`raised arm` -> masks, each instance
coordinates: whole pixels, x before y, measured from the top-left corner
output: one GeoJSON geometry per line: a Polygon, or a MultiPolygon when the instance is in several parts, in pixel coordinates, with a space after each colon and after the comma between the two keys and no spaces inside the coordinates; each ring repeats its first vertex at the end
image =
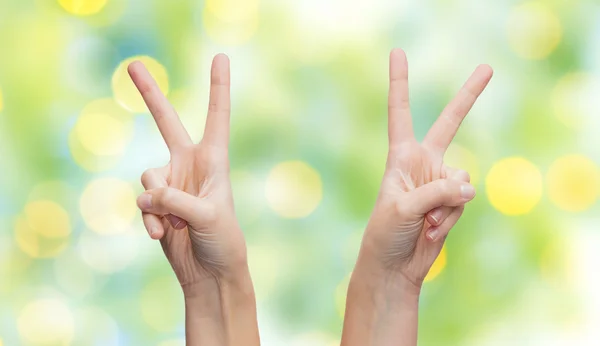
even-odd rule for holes
{"type": "Polygon", "coordinates": [[[486,65],[479,66],[455,98],[444,110],[422,143],[418,143],[413,134],[408,87],[408,66],[405,53],[397,48],[390,55],[390,85],[388,118],[389,150],[386,168],[378,199],[364,235],[359,256],[349,284],[342,342],[342,346],[415,346],[417,342],[418,320],[418,304],[422,283],[430,268],[440,252],[450,229],[454,226],[462,214],[465,204],[474,198],[475,192],[467,172],[447,167],[443,161],[444,154],[463,120],[492,77],[492,69],[486,65]]]}
{"type": "Polygon", "coordinates": [[[186,344],[193,346],[256,346],[260,344],[257,324],[255,296],[247,262],[245,240],[235,215],[230,181],[228,152],[230,113],[230,76],[229,59],[224,55],[217,55],[212,63],[210,101],[204,136],[198,144],[194,143],[181,123],[177,114],[143,65],[137,61],[129,66],[129,73],[144,99],[171,153],[171,160],[165,167],[147,170],[142,176],[142,183],[146,190],[138,199],[138,206],[142,210],[144,223],[151,237],[160,241],[163,249],[182,287],[186,311],[186,344]]]}

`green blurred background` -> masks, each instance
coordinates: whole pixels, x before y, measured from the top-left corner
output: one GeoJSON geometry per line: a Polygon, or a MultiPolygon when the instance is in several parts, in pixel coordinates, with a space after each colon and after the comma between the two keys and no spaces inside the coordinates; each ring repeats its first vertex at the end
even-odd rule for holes
{"type": "Polygon", "coordinates": [[[239,218],[247,237],[251,269],[256,287],[263,344],[332,346],[339,343],[346,286],[383,172],[387,147],[386,129],[388,52],[394,47],[404,47],[409,57],[412,107],[416,133],[420,139],[479,62],[494,66],[495,78],[464,123],[445,160],[450,164],[469,171],[479,192],[454,230],[425,284],[420,313],[420,345],[597,345],[600,340],[600,232],[597,201],[600,191],[600,0],[489,1],[463,0],[0,0],[0,345],[183,345],[183,304],[180,290],[158,243],[149,239],[135,206],[141,172],[168,162],[168,153],[151,117],[140,103],[123,69],[129,58],[143,59],[157,78],[194,138],[200,139],[207,107],[210,61],[217,52],[226,52],[232,59],[232,179],[239,218]]]}

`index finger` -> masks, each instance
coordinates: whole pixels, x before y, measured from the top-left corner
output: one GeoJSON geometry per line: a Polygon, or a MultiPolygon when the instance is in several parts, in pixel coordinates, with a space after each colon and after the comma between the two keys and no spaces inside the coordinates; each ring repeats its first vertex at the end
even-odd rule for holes
{"type": "Polygon", "coordinates": [[[143,64],[139,61],[135,61],[128,66],[129,75],[139,91],[154,118],[157,125],[170,151],[177,147],[185,146],[191,144],[191,139],[188,134],[174,109],[160,89],[155,81],[143,64]]]}
{"type": "Polygon", "coordinates": [[[211,69],[211,81],[209,103],[209,107],[204,134],[203,141],[211,145],[223,148],[227,148],[229,143],[230,121],[230,62],[228,57],[224,54],[219,54],[214,58],[211,69]]]}
{"type": "Polygon", "coordinates": [[[493,74],[493,69],[488,65],[480,65],[474,72],[461,89],[456,97],[448,104],[430,130],[423,141],[423,145],[443,154],[447,149],[457,132],[463,120],[471,109],[476,101],[488,84],[493,74]]]}

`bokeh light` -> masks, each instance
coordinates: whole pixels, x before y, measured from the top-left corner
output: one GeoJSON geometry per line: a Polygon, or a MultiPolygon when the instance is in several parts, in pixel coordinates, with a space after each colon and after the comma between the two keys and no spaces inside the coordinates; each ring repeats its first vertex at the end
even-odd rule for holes
{"type": "Polygon", "coordinates": [[[71,224],[69,215],[63,207],[52,201],[45,200],[31,201],[25,206],[23,214],[18,216],[15,223],[15,239],[20,249],[28,255],[34,258],[47,258],[56,256],[64,250],[69,244],[71,229],[71,224]]]}
{"type": "Polygon", "coordinates": [[[130,184],[122,180],[114,178],[102,178],[90,182],[84,190],[80,199],[80,208],[81,214],[87,226],[92,230],[100,234],[116,234],[128,230],[137,214],[136,196],[135,192],[130,184]]]}
{"type": "Polygon", "coordinates": [[[85,231],[81,236],[79,240],[79,249],[80,255],[84,262],[91,268],[101,273],[110,274],[123,270],[133,263],[139,252],[140,243],[145,237],[145,231],[140,230],[136,231],[132,229],[126,233],[112,234],[99,234],[95,232],[85,231]]]}
{"type": "Polygon", "coordinates": [[[167,70],[163,65],[153,58],[148,56],[135,56],[127,59],[120,63],[113,75],[112,80],[112,88],[114,97],[117,102],[126,109],[134,113],[141,113],[149,111],[143,99],[130,77],[128,73],[128,67],[132,62],[137,61],[142,62],[156,82],[163,94],[168,95],[169,91],[169,80],[167,70]]]}
{"type": "Polygon", "coordinates": [[[54,266],[54,274],[57,285],[66,293],[73,297],[82,298],[90,294],[93,290],[101,288],[89,266],[73,251],[65,251],[55,259],[53,266],[54,266]]]}
{"type": "Polygon", "coordinates": [[[591,75],[583,73],[568,73],[557,82],[552,94],[551,100],[555,116],[564,124],[574,129],[579,130],[583,129],[588,125],[590,120],[600,111],[600,98],[597,97],[600,92],[600,82],[591,75]]]}
{"type": "Polygon", "coordinates": [[[522,58],[536,60],[543,59],[553,52],[560,43],[562,36],[562,28],[560,20],[549,6],[547,2],[539,1],[531,1],[516,6],[511,13],[507,25],[508,35],[508,39],[510,46],[516,54],[522,58]]]}
{"type": "Polygon", "coordinates": [[[541,199],[543,187],[542,176],[539,170],[535,165],[523,158],[519,157],[509,157],[501,160],[495,163],[488,173],[486,179],[486,190],[487,196],[492,206],[502,213],[508,215],[520,215],[529,213],[538,203],[541,199]]]}
{"type": "MultiPolygon", "coordinates": [[[[214,41],[219,44],[228,45],[239,45],[247,42],[255,35],[258,29],[259,22],[258,11],[252,11],[251,6],[256,0],[229,0],[228,2],[234,2],[240,5],[247,2],[251,5],[249,11],[231,10],[237,7],[232,7],[229,11],[223,10],[221,6],[217,6],[213,5],[217,11],[215,12],[208,10],[203,11],[203,24],[207,35],[214,41]]],[[[244,10],[248,5],[236,6],[244,10]]],[[[208,1],[207,6],[217,1],[208,1]]]]}
{"type": "Polygon", "coordinates": [[[597,200],[600,193],[600,170],[596,164],[592,160],[585,156],[581,155],[568,155],[560,158],[553,162],[549,169],[546,177],[548,194],[549,198],[555,205],[564,210],[574,212],[580,212],[589,209],[597,200]]]}
{"type": "Polygon", "coordinates": [[[433,280],[440,275],[444,268],[445,268],[447,261],[447,253],[446,246],[444,245],[438,256],[429,271],[424,280],[424,282],[428,282],[433,280]]]}
{"type": "Polygon", "coordinates": [[[300,161],[288,161],[276,165],[271,171],[266,182],[266,198],[271,209],[281,216],[287,218],[300,218],[308,216],[316,209],[320,202],[322,197],[322,183],[319,173],[313,168],[304,162],[300,161]]]}
{"type": "Polygon", "coordinates": [[[17,321],[18,331],[27,344],[36,345],[66,345],[70,344],[74,336],[74,321],[71,310],[65,303],[59,300],[51,299],[42,299],[31,302],[23,308],[17,321]]]}
{"type": "Polygon", "coordinates": [[[96,306],[88,306],[76,312],[75,316],[76,322],[76,333],[73,341],[73,345],[92,345],[115,346],[121,345],[118,325],[114,318],[101,308],[96,306]]]}
{"type": "Polygon", "coordinates": [[[108,0],[58,0],[59,4],[68,12],[75,15],[82,16],[86,16],[95,14],[101,11],[105,6],[108,0]]]}
{"type": "Polygon", "coordinates": [[[73,129],[74,134],[85,150],[95,155],[102,156],[113,156],[122,155],[133,135],[133,118],[121,107],[111,99],[101,99],[88,104],[82,111],[73,129]]]}

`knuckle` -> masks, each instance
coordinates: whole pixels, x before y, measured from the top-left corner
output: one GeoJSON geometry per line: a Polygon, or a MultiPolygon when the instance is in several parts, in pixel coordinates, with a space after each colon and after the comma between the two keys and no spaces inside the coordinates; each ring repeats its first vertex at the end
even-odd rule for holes
{"type": "Polygon", "coordinates": [[[141,183],[146,189],[153,173],[153,169],[148,169],[144,171],[141,176],[141,183]]]}

